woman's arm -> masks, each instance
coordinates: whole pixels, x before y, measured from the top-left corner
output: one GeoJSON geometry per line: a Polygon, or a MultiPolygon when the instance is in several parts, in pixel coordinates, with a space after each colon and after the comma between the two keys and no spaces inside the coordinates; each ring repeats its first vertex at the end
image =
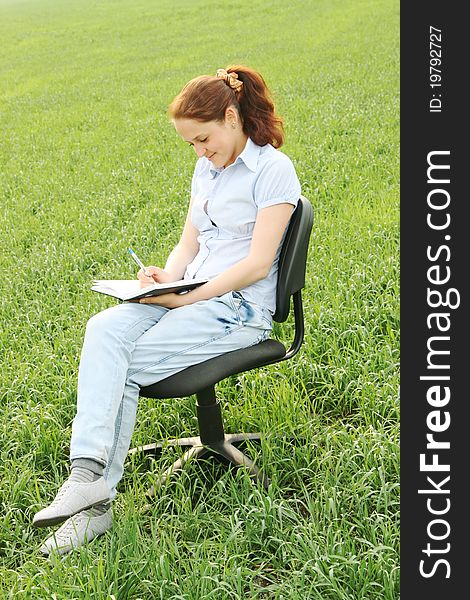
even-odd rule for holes
{"type": "Polygon", "coordinates": [[[141,299],[140,303],[154,303],[173,308],[223,295],[229,291],[242,289],[264,278],[268,275],[284,232],[294,208],[292,204],[282,203],[262,209],[258,212],[249,253],[246,257],[205,284],[185,294],[167,294],[141,299]]]}

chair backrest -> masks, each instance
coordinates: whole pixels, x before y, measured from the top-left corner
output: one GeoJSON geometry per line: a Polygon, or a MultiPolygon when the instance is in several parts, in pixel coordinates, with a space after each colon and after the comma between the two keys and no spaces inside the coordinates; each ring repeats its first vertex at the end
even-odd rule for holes
{"type": "Polygon", "coordinates": [[[305,284],[306,265],[308,248],[313,222],[313,209],[310,203],[305,197],[301,196],[291,218],[281,250],[279,260],[276,296],[276,309],[273,319],[278,322],[284,322],[288,317],[290,310],[290,297],[303,288],[305,284]]]}

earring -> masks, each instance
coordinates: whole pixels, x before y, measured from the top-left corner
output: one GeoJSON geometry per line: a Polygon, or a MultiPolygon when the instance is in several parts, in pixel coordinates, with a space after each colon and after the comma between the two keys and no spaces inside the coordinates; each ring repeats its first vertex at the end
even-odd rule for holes
{"type": "Polygon", "coordinates": [[[236,124],[234,123],[232,123],[232,128],[235,129],[236,128],[236,124]]]}

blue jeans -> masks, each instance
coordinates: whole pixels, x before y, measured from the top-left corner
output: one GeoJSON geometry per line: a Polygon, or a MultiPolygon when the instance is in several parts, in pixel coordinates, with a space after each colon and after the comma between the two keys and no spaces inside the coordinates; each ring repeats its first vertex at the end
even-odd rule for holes
{"type": "Polygon", "coordinates": [[[73,422],[70,458],[90,458],[105,466],[104,473],[111,490],[111,498],[115,497],[117,484],[121,478],[135,423],[140,388],[157,382],[193,365],[230,351],[253,345],[267,338],[272,327],[272,316],[266,308],[248,302],[237,292],[230,292],[221,296],[171,310],[155,305],[132,303],[119,304],[101,312],[91,318],[87,325],[79,368],[77,399],[77,413],[73,422]]]}

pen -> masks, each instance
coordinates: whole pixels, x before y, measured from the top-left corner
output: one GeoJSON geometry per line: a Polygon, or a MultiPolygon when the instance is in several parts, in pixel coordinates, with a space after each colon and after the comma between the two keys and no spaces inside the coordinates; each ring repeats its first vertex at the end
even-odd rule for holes
{"type": "Polygon", "coordinates": [[[142,262],[131,248],[127,248],[130,255],[136,263],[142,270],[146,276],[152,278],[153,280],[153,275],[146,273],[146,268],[142,262]]]}

